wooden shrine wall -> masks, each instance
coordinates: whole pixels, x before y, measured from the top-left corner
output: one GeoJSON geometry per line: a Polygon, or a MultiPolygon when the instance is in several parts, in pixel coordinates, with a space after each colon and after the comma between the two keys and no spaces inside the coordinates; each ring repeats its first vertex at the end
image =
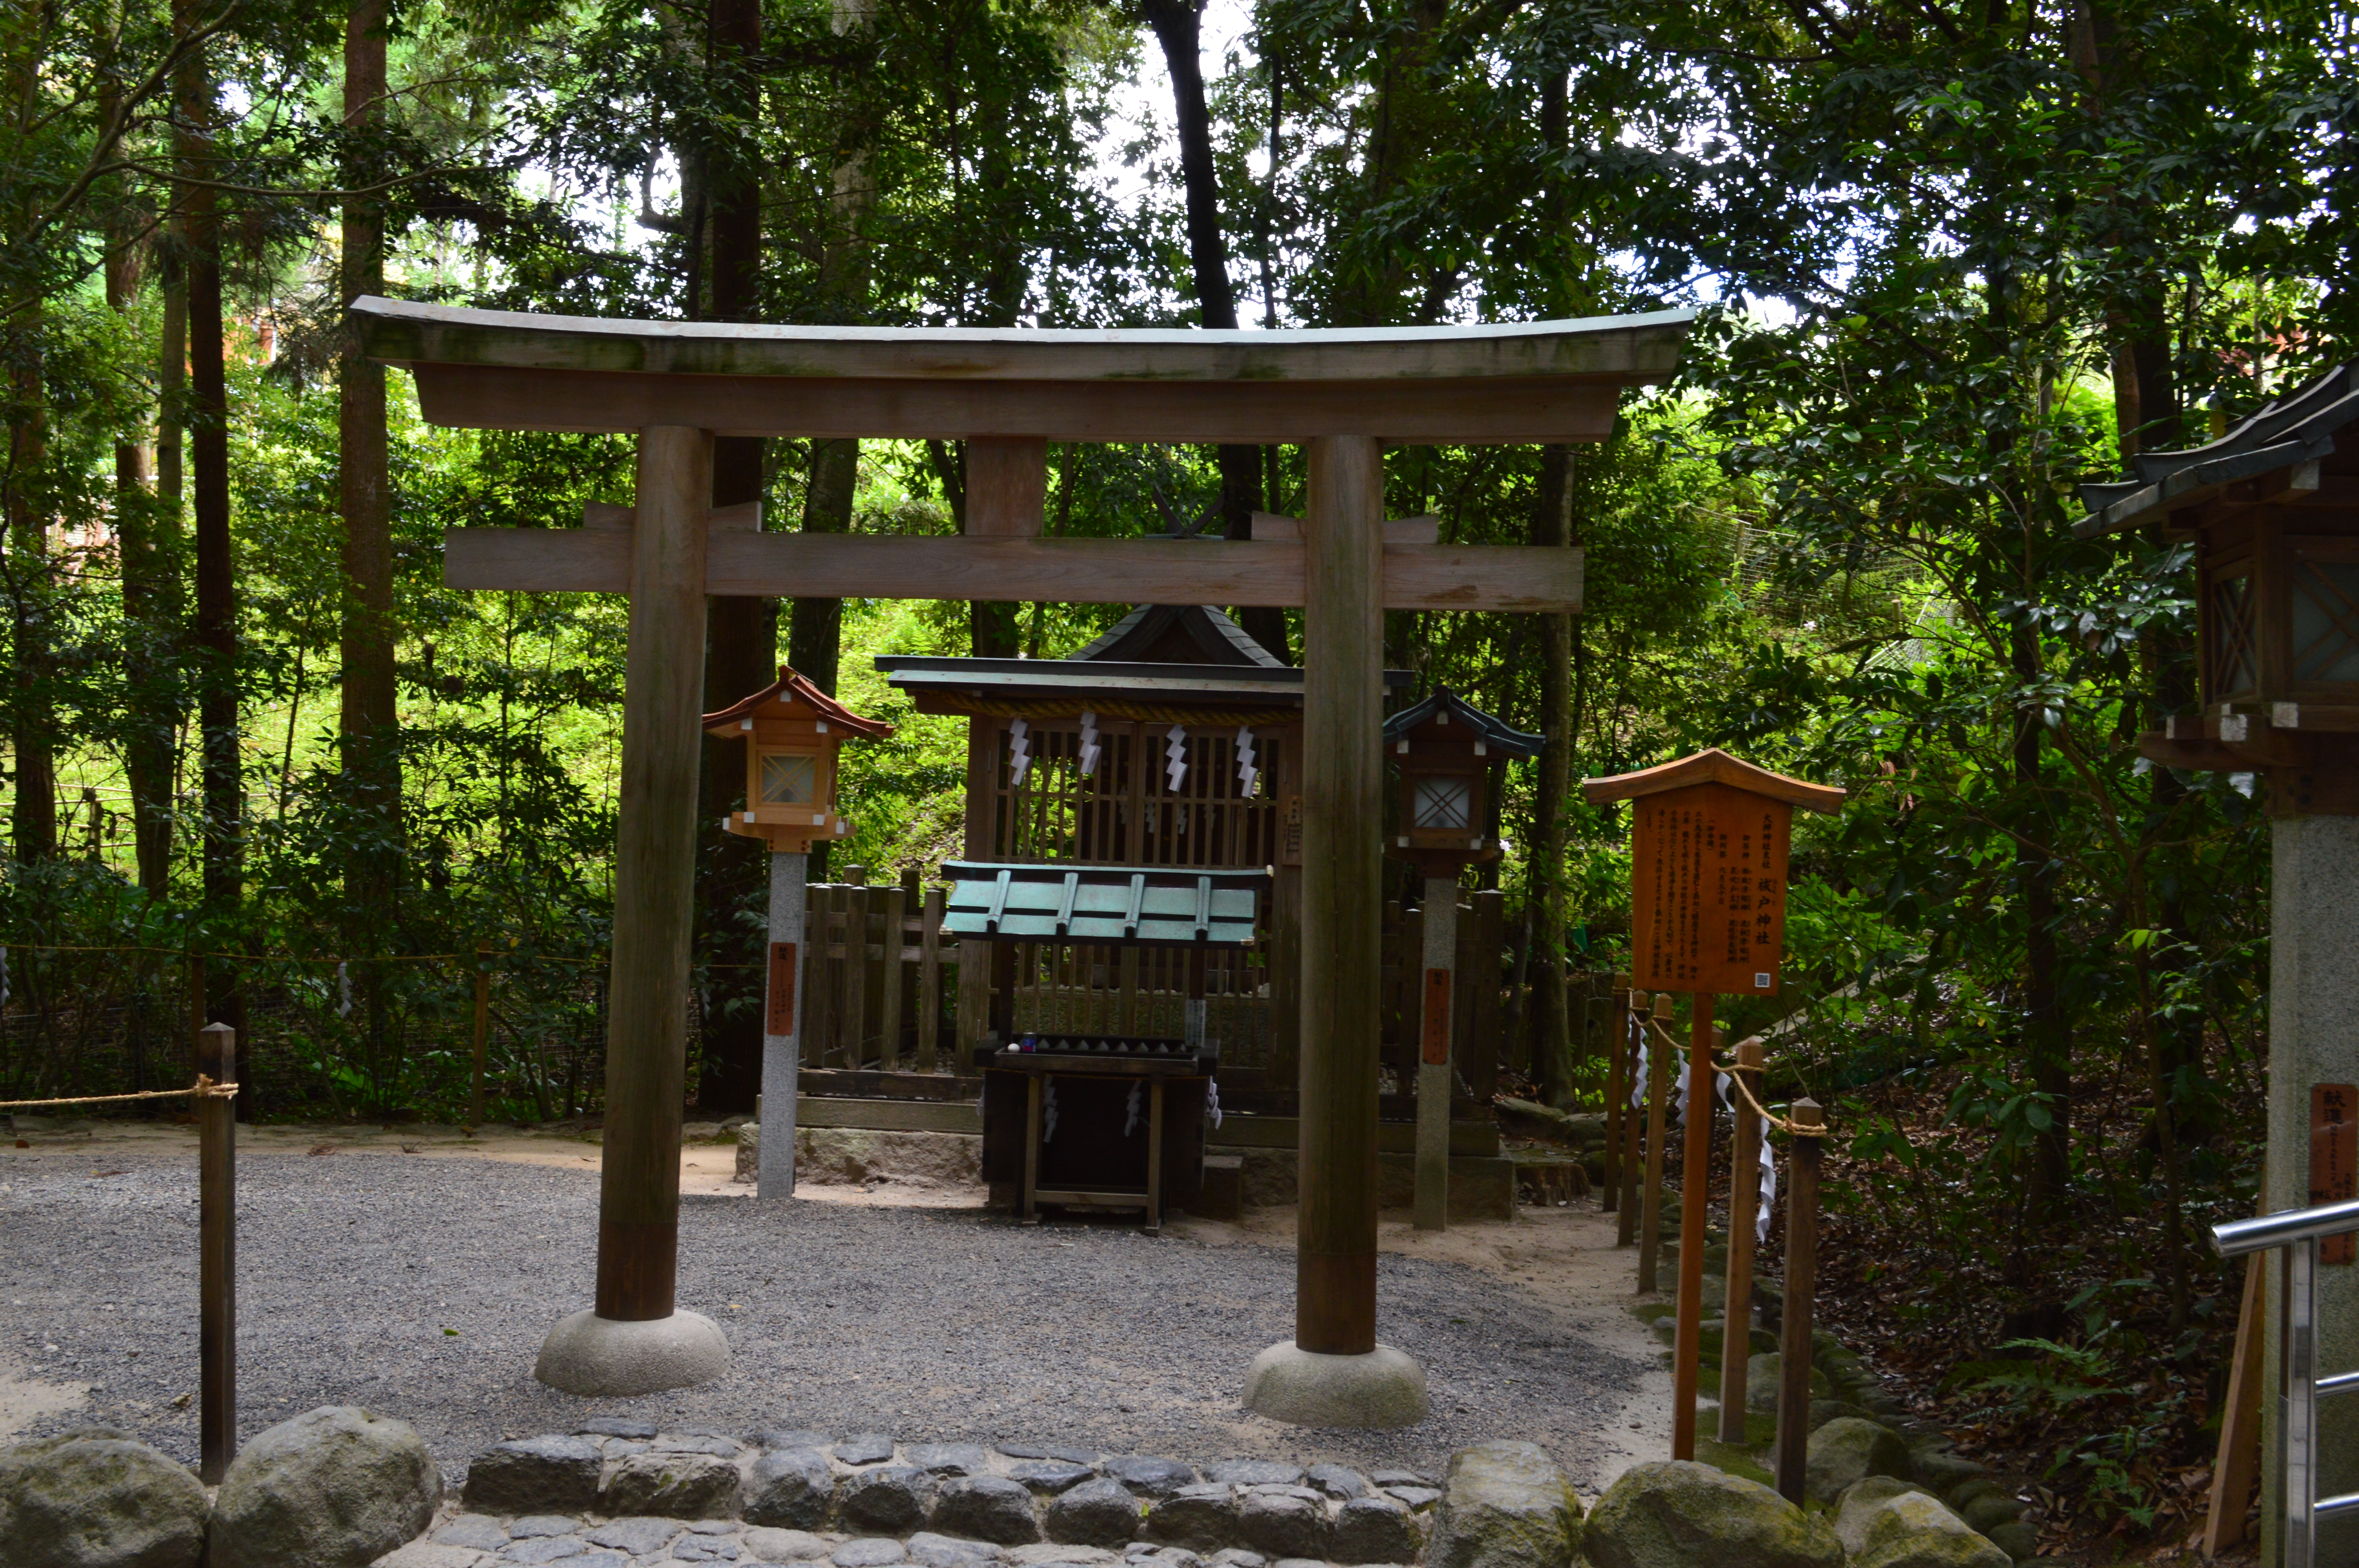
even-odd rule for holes
{"type": "MultiPolygon", "coordinates": [[[[1176,791],[1166,775],[1169,721],[1102,720],[1096,768],[1085,776],[1080,767],[1081,726],[1076,719],[1027,719],[1030,767],[1021,786],[1011,782],[1012,740],[1008,719],[971,719],[965,856],[971,860],[1164,867],[1276,867],[1278,884],[1263,919],[1263,938],[1248,950],[1211,953],[1207,965],[1208,1035],[1221,1043],[1223,1065],[1292,1076],[1299,868],[1288,866],[1285,819],[1298,765],[1299,723],[1288,715],[1283,724],[1252,724],[1257,778],[1249,795],[1237,776],[1237,729],[1244,719],[1187,725],[1185,773],[1176,791]]],[[[1175,951],[1024,945],[1017,951],[1016,1028],[1179,1034],[1185,995],[1184,957],[1175,951]]],[[[963,1054],[988,1029],[988,969],[978,956],[961,966],[958,1034],[963,1054]]]]}

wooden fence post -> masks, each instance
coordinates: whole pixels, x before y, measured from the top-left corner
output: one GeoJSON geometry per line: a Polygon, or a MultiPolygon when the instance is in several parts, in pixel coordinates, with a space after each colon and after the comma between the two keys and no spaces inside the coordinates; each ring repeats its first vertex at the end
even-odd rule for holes
{"type": "MultiPolygon", "coordinates": [[[[195,1106],[200,1144],[200,1476],[206,1485],[217,1485],[236,1452],[234,1148],[234,1102],[227,1097],[201,1097],[195,1106]]],[[[197,1041],[197,1073],[219,1085],[237,1082],[235,1033],[226,1024],[213,1023],[199,1031],[197,1041]]]]}
{"type": "MultiPolygon", "coordinates": [[[[1746,1438],[1747,1361],[1751,1349],[1752,1281],[1756,1250],[1759,1190],[1758,1164],[1763,1128],[1745,1091],[1733,1096],[1734,1125],[1732,1146],[1729,1239],[1721,1394],[1720,1439],[1726,1443],[1743,1444],[1746,1438]]],[[[1735,1048],[1735,1075],[1743,1088],[1757,1098],[1762,1089],[1764,1046],[1758,1035],[1739,1042],[1735,1048]]]]}
{"type": "MultiPolygon", "coordinates": [[[[1658,1288],[1658,1271],[1664,1193],[1664,1170],[1672,1054],[1663,1039],[1649,1040],[1647,1132],[1637,1292],[1652,1294],[1658,1288]]],[[[1652,1017],[1659,1021],[1672,1016],[1673,994],[1666,991],[1655,994],[1652,1017]]]]}
{"type": "MultiPolygon", "coordinates": [[[[1640,1151],[1643,1118],[1636,1107],[1627,1107],[1624,1119],[1621,1165],[1621,1189],[1617,1220],[1617,1247],[1629,1247],[1635,1242],[1639,1217],[1641,1170],[1640,1151]]],[[[1637,1081],[1637,1066],[1645,1019],[1652,1001],[1647,992],[1633,989],[1627,996],[1627,1010],[1620,1021],[1625,1085],[1634,1090],[1637,1081]]]]}
{"type": "Polygon", "coordinates": [[[1812,1311],[1815,1285],[1820,1168],[1822,1138],[1814,1130],[1823,1126],[1821,1106],[1807,1097],[1793,1103],[1791,1119],[1795,1130],[1788,1186],[1788,1214],[1774,1472],[1777,1491],[1799,1507],[1804,1501],[1812,1347],[1812,1311]]]}
{"type": "MultiPolygon", "coordinates": [[[[946,893],[940,886],[926,889],[923,899],[923,915],[919,936],[919,955],[917,1054],[918,1071],[929,1073],[938,1071],[940,1004],[941,928],[946,917],[946,893]]],[[[958,1070],[954,1060],[951,1071],[958,1070]]]]}
{"type": "Polygon", "coordinates": [[[881,904],[883,913],[881,932],[880,1062],[884,1070],[897,1071],[901,1065],[900,1036],[902,1015],[903,946],[907,897],[904,886],[895,885],[871,892],[881,904]]]}
{"type": "Polygon", "coordinates": [[[1714,1103],[1712,1065],[1717,1033],[1712,1022],[1715,999],[1710,991],[1691,994],[1680,1254],[1676,1294],[1672,1458],[1681,1461],[1693,1460],[1696,1433],[1696,1403],[1701,1367],[1701,1292],[1707,1238],[1707,1206],[1714,1103]]]}
{"type": "Polygon", "coordinates": [[[1629,975],[1617,973],[1614,978],[1606,1044],[1607,1059],[1605,1139],[1601,1185],[1601,1212],[1614,1212],[1618,1207],[1625,1110],[1628,1089],[1625,1068],[1629,975]]]}
{"type": "Polygon", "coordinates": [[[474,980],[473,1051],[469,1123],[470,1129],[483,1125],[485,1108],[485,1082],[489,1011],[490,979],[487,964],[492,945],[488,941],[478,944],[474,980]]]}
{"type": "Polygon", "coordinates": [[[915,927],[922,922],[924,893],[919,868],[913,864],[904,868],[899,881],[902,911],[900,923],[887,934],[888,970],[900,995],[898,1014],[911,1036],[907,1058],[914,1062],[916,1052],[917,984],[916,967],[922,956],[911,939],[915,927]]]}

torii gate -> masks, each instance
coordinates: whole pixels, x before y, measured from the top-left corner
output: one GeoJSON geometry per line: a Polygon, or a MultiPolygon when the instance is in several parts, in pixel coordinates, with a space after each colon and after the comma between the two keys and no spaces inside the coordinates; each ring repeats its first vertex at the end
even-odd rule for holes
{"type": "Polygon", "coordinates": [[[423,416],[444,427],[638,435],[636,507],[578,530],[454,529],[446,538],[445,579],[453,588],[627,592],[630,597],[596,1301],[550,1331],[535,1375],[579,1395],[629,1395],[703,1381],[727,1369],[728,1345],[711,1319],[675,1308],[676,1224],[707,594],[1301,606],[1305,610],[1301,1027],[1297,1330],[1256,1358],[1245,1379],[1248,1408],[1302,1424],[1390,1427],[1426,1413],[1422,1369],[1375,1338],[1379,885],[1385,770],[1380,738],[1385,609],[1572,612],[1581,603],[1579,549],[1388,544],[1384,535],[1382,445],[1594,442],[1610,434],[1622,389],[1663,380],[1675,370],[1690,312],[1476,327],[1260,331],[820,328],[607,319],[470,310],[363,297],[350,310],[366,354],[415,374],[423,416]],[[1309,503],[1299,542],[1251,542],[1180,552],[1147,541],[1042,539],[1048,441],[1298,444],[1308,448],[1309,503]],[[743,508],[711,507],[713,437],[959,438],[969,442],[965,535],[908,537],[756,532],[743,508]]]}

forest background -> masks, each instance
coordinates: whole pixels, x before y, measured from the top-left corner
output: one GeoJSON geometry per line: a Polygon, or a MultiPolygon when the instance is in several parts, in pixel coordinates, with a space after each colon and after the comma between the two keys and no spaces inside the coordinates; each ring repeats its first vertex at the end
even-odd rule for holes
{"type": "MultiPolygon", "coordinates": [[[[1502,803],[1521,1044],[1539,1095],[1594,1102],[1562,978],[1614,967],[1626,921],[1625,822],[1579,804],[1577,783],[1712,744],[1854,793],[1798,845],[1779,1086],[1831,1102],[1843,1136],[1833,1310],[1990,1444],[2031,1454],[2071,1530],[2164,1530],[2198,1498],[2237,1283],[2194,1238],[2253,1202],[2265,1060],[2267,836],[2251,780],[2148,769],[2134,737],[2193,700],[2188,554],[2159,537],[2074,543],[2075,485],[2236,418],[2348,352],[2354,326],[2353,13],[2331,3],[1738,0],[1266,0],[1214,16],[1234,40],[1209,55],[1189,0],[11,0],[0,13],[0,254],[9,859],[0,913],[8,1084],[69,1088],[91,1032],[178,1040],[195,954],[210,1013],[265,1009],[296,1069],[259,1091],[282,1110],[449,1118],[464,1098],[465,1016],[476,966],[499,965],[502,1117],[588,1109],[609,885],[623,615],[598,595],[454,594],[440,585],[439,535],[449,524],[563,525],[629,492],[628,441],[424,427],[407,383],[353,356],[340,308],[357,294],[603,316],[869,324],[1336,326],[1507,320],[1702,305],[1680,380],[1628,399],[1612,440],[1583,449],[1403,450],[1387,464],[1393,514],[1433,511],[1450,541],[1584,545],[1590,597],[1579,618],[1391,615],[1390,660],[1549,737],[1502,803]]],[[[954,848],[963,758],[957,721],[912,716],[868,662],[879,652],[1065,654],[1121,607],[716,600],[706,691],[715,708],[766,682],[781,656],[900,733],[847,754],[848,860],[931,867],[954,848]]],[[[723,441],[715,502],[760,499],[766,528],[948,533],[962,519],[955,444],[723,441]]],[[[1054,448],[1049,530],[1106,536],[1299,507],[1297,449],[1054,448]]],[[[698,972],[700,1115],[747,1108],[759,873],[708,830],[698,972]]],[[[716,752],[701,816],[717,820],[737,775],[716,752]]],[[[1240,617],[1275,650],[1296,628],[1263,611],[1240,617]]]]}

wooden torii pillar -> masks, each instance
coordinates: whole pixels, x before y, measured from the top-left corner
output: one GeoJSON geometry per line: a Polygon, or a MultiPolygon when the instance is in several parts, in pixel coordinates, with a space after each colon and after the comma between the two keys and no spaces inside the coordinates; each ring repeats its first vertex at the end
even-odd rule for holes
{"type": "Polygon", "coordinates": [[[351,308],[365,352],[414,373],[427,420],[463,427],[638,434],[636,507],[596,509],[595,527],[452,530],[446,539],[445,579],[452,588],[624,592],[631,595],[596,1305],[562,1319],[545,1344],[537,1376],[585,1396],[640,1393],[706,1380],[726,1370],[729,1351],[717,1325],[675,1303],[679,1163],[704,597],[714,594],[1300,606],[1306,611],[1298,1331],[1256,1357],[1245,1379],[1248,1407],[1278,1419],[1324,1426],[1397,1426],[1425,1414],[1423,1371],[1375,1339],[1376,1156],[1383,611],[1395,609],[1570,613],[1581,601],[1580,550],[1387,542],[1381,451],[1384,445],[1593,442],[1611,433],[1620,393],[1674,372],[1690,312],[1481,327],[1289,332],[808,328],[529,316],[370,299],[351,308]],[[1048,442],[1296,443],[1307,448],[1310,493],[1300,537],[1177,550],[1149,541],[1039,538],[1048,442]],[[714,435],[961,439],[969,443],[968,532],[950,537],[764,533],[709,503],[714,435]]]}

